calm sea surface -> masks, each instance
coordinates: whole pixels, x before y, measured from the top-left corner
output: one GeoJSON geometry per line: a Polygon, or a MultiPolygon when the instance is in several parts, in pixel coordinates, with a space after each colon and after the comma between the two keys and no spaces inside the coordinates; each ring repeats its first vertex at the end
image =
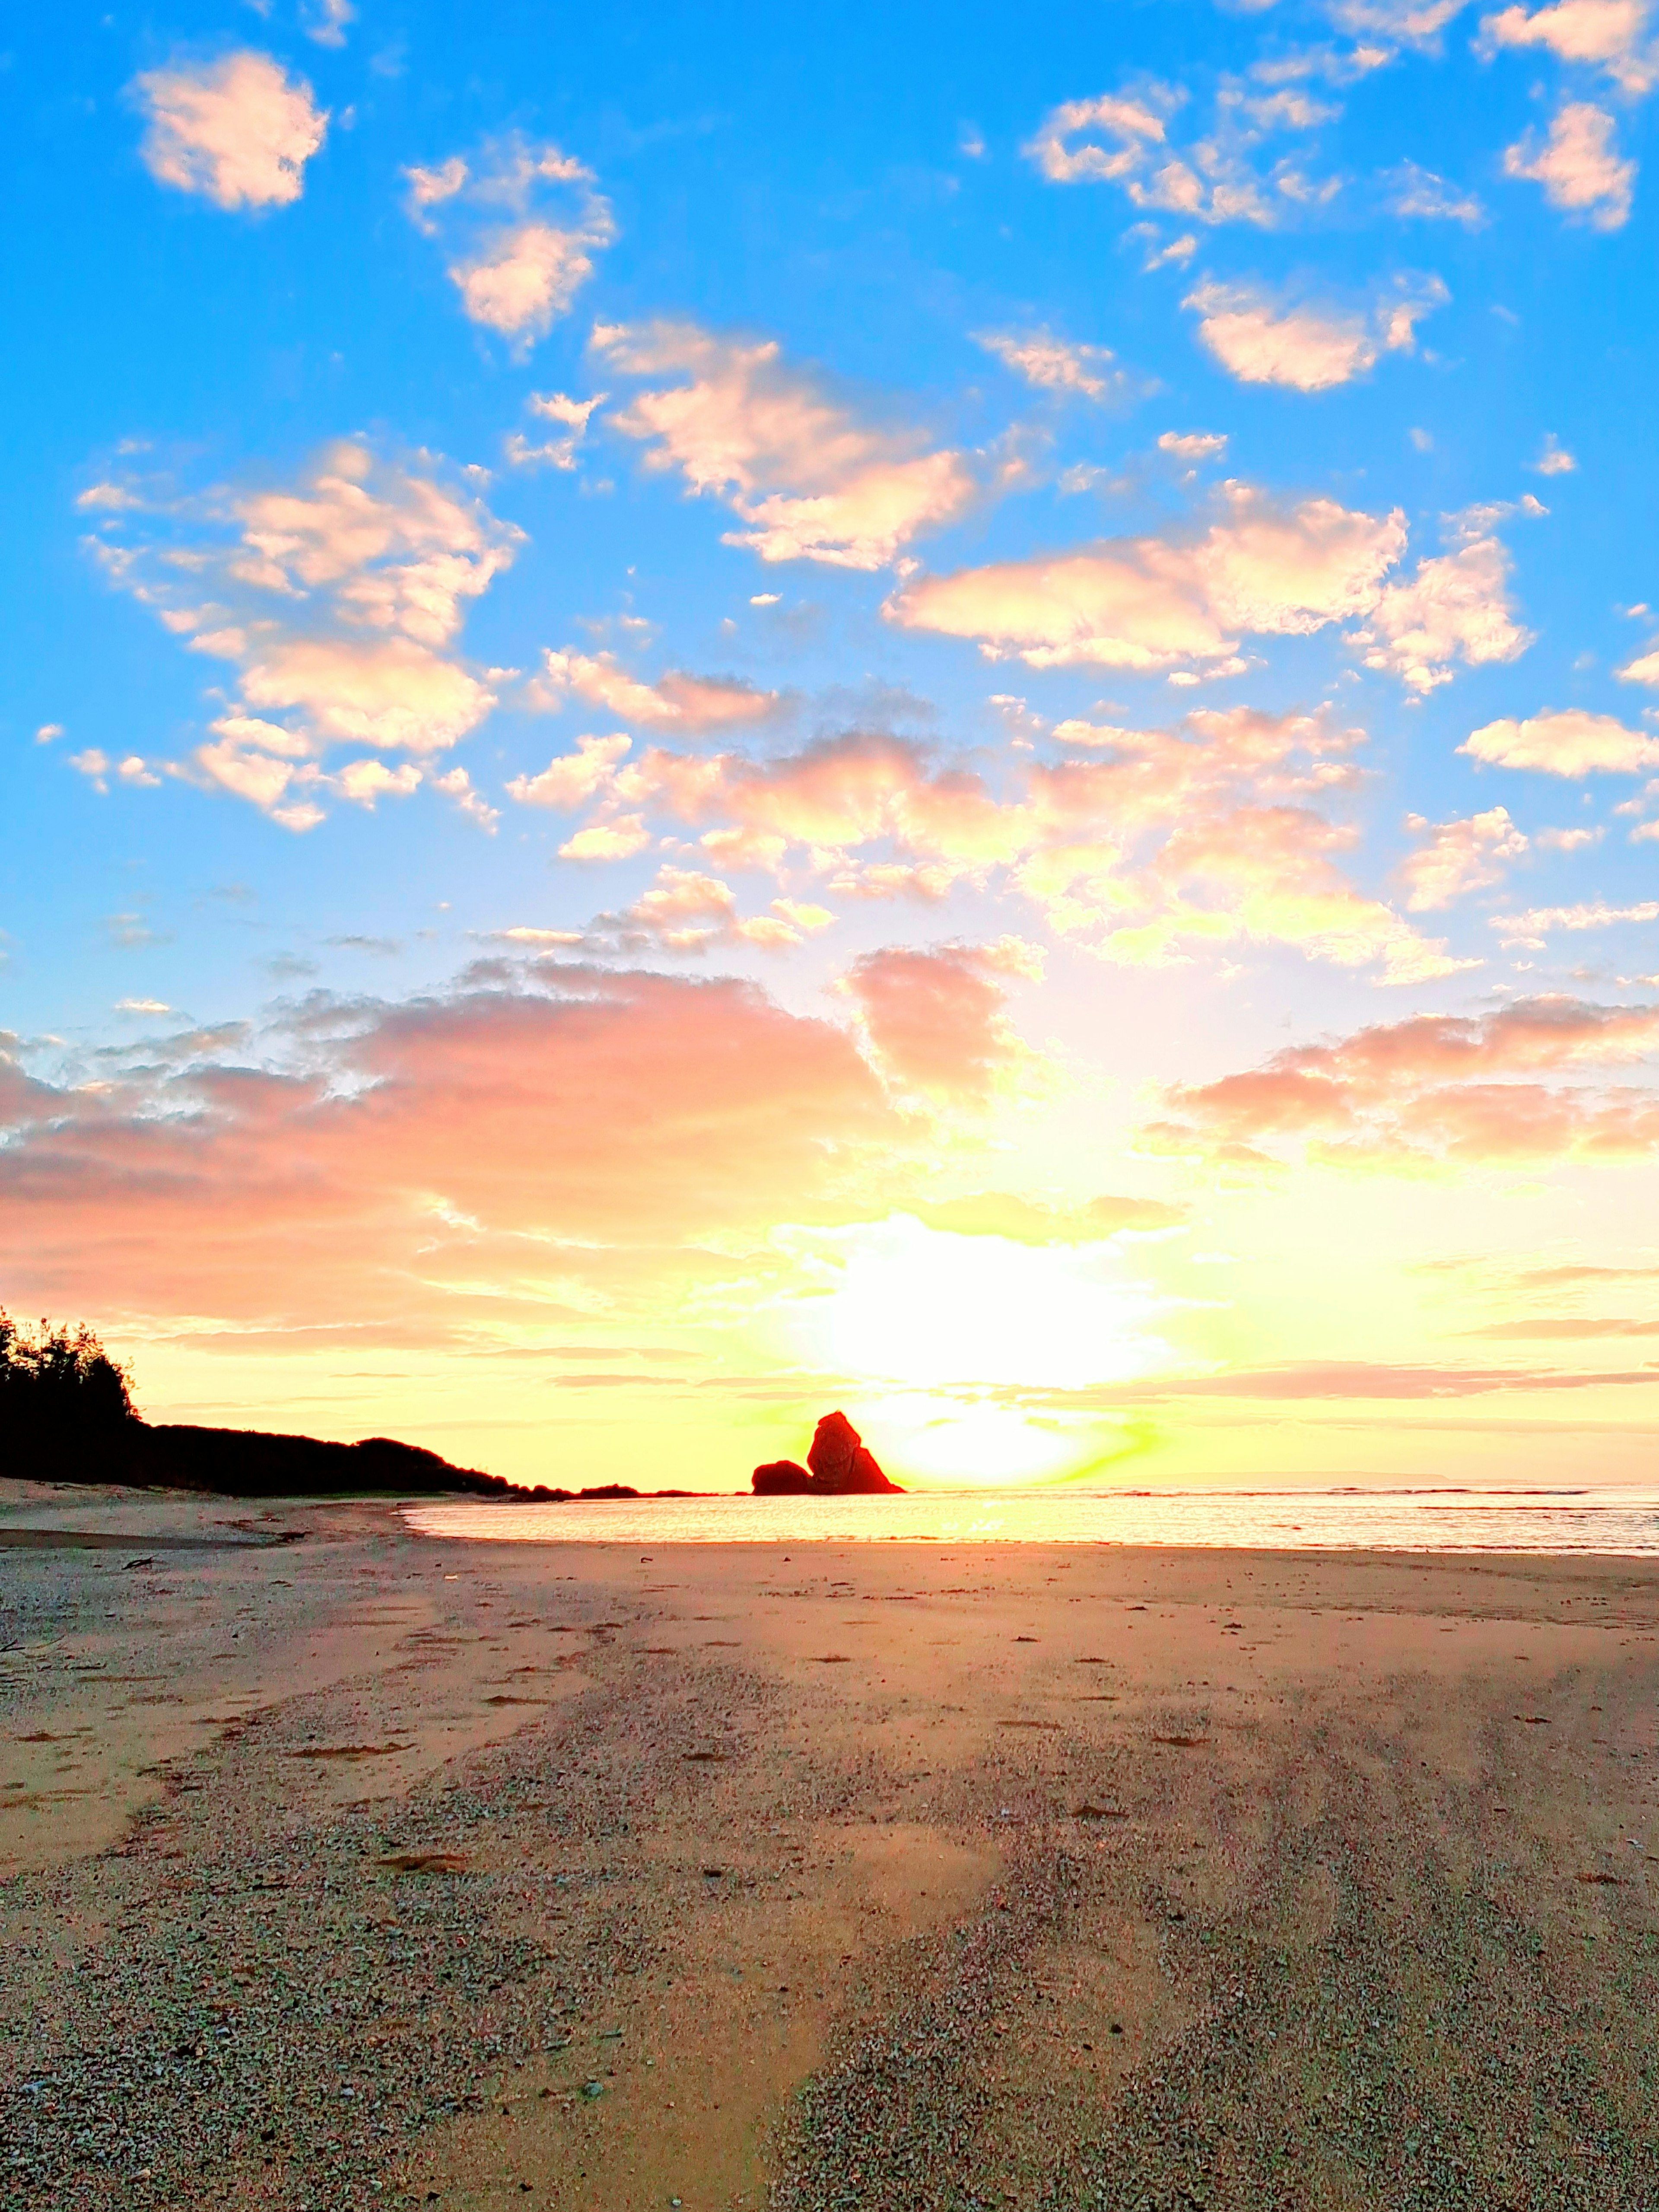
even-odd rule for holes
{"type": "Polygon", "coordinates": [[[756,1498],[749,1496],[521,1505],[472,1501],[409,1508],[410,1524],[428,1535],[537,1542],[696,1543],[781,1542],[1079,1543],[1285,1549],[1374,1549],[1659,1555],[1659,1490],[1626,1488],[1535,1491],[1361,1490],[1153,1493],[1067,1487],[1033,1492],[930,1492],[876,1498],[756,1498]]]}

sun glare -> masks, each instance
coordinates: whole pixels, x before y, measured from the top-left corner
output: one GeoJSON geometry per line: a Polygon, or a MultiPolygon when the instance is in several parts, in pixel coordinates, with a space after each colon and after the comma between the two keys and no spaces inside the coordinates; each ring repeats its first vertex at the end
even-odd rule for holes
{"type": "Polygon", "coordinates": [[[870,1401],[860,1410],[868,1437],[884,1465],[907,1486],[935,1487],[1036,1486],[1072,1480],[1129,1449],[1133,1440],[1123,1425],[1095,1415],[1036,1415],[1019,1407],[933,1394],[906,1394],[870,1401]]]}
{"type": "Polygon", "coordinates": [[[831,1230],[787,1228],[777,1237],[818,1288],[780,1310],[793,1352],[819,1371],[843,1375],[866,1387],[863,1403],[897,1469],[923,1483],[1028,1483],[1065,1480],[1123,1449],[1123,1431],[1105,1415],[1036,1413],[996,1395],[1094,1388],[1140,1376],[1170,1358],[1168,1347],[1146,1328],[1158,1301],[1145,1286],[1122,1279],[1122,1255],[1109,1243],[1027,1245],[1007,1238],[935,1231],[907,1214],[831,1230]]]}

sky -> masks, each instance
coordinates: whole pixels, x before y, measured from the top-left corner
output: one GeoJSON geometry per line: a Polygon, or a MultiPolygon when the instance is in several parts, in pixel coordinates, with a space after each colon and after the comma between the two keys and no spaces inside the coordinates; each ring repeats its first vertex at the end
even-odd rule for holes
{"type": "Polygon", "coordinates": [[[1659,1400],[1659,443],[1653,440],[1659,10],[1639,0],[1462,7],[1454,0],[1098,0],[1028,14],[982,5],[459,9],[410,0],[215,0],[106,11],[69,4],[14,15],[0,63],[7,195],[8,527],[0,536],[0,1304],[89,1320],[133,1370],[148,1417],[409,1440],[515,1480],[737,1488],[840,1405],[902,1482],[1535,1484],[1651,1480],[1659,1400]]]}

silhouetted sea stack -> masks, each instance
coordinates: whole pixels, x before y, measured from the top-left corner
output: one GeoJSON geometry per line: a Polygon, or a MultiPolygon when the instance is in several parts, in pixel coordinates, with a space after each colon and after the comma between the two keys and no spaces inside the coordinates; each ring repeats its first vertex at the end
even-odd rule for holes
{"type": "Polygon", "coordinates": [[[843,1412],[836,1411],[822,1417],[817,1426],[805,1468],[788,1460],[762,1464],[753,1471],[753,1493],[759,1496],[810,1495],[901,1494],[901,1488],[886,1477],[843,1412]]]}

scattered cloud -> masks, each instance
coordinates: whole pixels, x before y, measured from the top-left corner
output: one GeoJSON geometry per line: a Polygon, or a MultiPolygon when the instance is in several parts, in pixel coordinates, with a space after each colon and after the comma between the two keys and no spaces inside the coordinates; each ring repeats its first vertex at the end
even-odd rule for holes
{"type": "Polygon", "coordinates": [[[500,820],[498,810],[489,805],[475,788],[465,769],[458,766],[446,772],[430,776],[431,788],[450,799],[461,814],[476,823],[484,833],[494,836],[500,820]]]}
{"type": "Polygon", "coordinates": [[[1471,230],[1483,227],[1489,216],[1480,198],[1407,160],[1389,173],[1384,180],[1389,188],[1389,207],[1393,213],[1405,219],[1454,222],[1471,230]]]}
{"type": "Polygon", "coordinates": [[[681,471],[690,493],[724,499],[745,526],[723,541],[747,548],[769,562],[802,558],[859,569],[875,569],[892,561],[915,538],[959,519],[979,493],[975,474],[960,452],[927,448],[915,430],[872,426],[783,361],[776,342],[721,338],[689,325],[660,322],[638,327],[597,326],[593,349],[619,373],[645,380],[672,375],[678,381],[641,392],[609,420],[614,428],[647,445],[648,467],[681,471]]]}
{"type": "Polygon", "coordinates": [[[202,196],[226,211],[290,204],[302,195],[304,165],[322,146],[329,118],[316,104],[309,83],[289,76],[270,56],[242,49],[209,64],[176,65],[144,73],[133,81],[132,94],[148,119],[140,156],[158,183],[202,196]]]}
{"type": "Polygon", "coordinates": [[[1617,908],[1601,901],[1589,901],[1572,905],[1532,908],[1521,913],[1492,917],[1492,927],[1501,933],[1505,944],[1517,944],[1541,949],[1549,935],[1558,931],[1580,933],[1627,925],[1649,925],[1659,919],[1659,902],[1649,902],[1617,908]]]}
{"type": "Polygon", "coordinates": [[[1545,141],[1531,131],[1504,150],[1504,173],[1514,179],[1540,182],[1552,204],[1604,230],[1616,229],[1628,221],[1638,165],[1618,156],[1614,118],[1604,110],[1585,102],[1567,102],[1557,112],[1545,141]]]}
{"type": "Polygon", "coordinates": [[[1405,551],[1406,526],[1400,514],[1376,518],[1318,498],[1285,511],[1246,486],[1225,486],[1221,517],[1190,541],[1170,536],[1107,540],[1079,550],[919,579],[890,597],[883,611],[898,626],[976,640],[993,659],[1016,653],[1035,667],[1094,665],[1151,672],[1187,665],[1235,664],[1243,634],[1306,634],[1334,622],[1364,614],[1376,605],[1384,575],[1405,551]]]}
{"type": "Polygon", "coordinates": [[[1550,433],[1546,435],[1539,457],[1529,465],[1534,472],[1547,476],[1571,473],[1577,470],[1577,464],[1574,456],[1561,447],[1554,433],[1550,433]]]}
{"type": "Polygon", "coordinates": [[[49,723],[40,726],[35,733],[34,743],[39,745],[49,744],[65,734],[64,726],[59,723],[49,723]]]}
{"type": "Polygon", "coordinates": [[[1299,1145],[1324,1163],[1416,1171],[1440,1162],[1470,1167],[1618,1161],[1648,1156],[1659,1148],[1659,1091],[1605,1081],[1547,1080],[1626,1065],[1659,1050],[1659,1006],[1601,1005],[1560,994],[1523,1000],[1483,1017],[1417,1016],[1398,1024],[1364,1029],[1335,1043],[1289,1048],[1253,1071],[1166,1093],[1170,1118],[1148,1133],[1152,1142],[1171,1150],[1194,1148],[1239,1164],[1267,1164],[1266,1146],[1299,1145]]]}
{"type": "Polygon", "coordinates": [[[68,757],[68,765],[91,781],[99,793],[107,793],[111,777],[131,787],[156,787],[161,781],[146,761],[137,755],[130,755],[116,760],[99,748],[90,748],[80,753],[68,757]]]}
{"type": "Polygon", "coordinates": [[[1170,142],[1170,125],[1188,95],[1176,86],[1149,82],[1131,93],[1069,100],[1052,108],[1022,151],[1046,180],[1057,185],[1113,184],[1139,209],[1212,225],[1241,221],[1267,228],[1329,202],[1340,180],[1314,181],[1294,155],[1281,156],[1263,169],[1253,159],[1264,140],[1278,131],[1306,132],[1333,118],[1340,111],[1295,88],[1250,96],[1231,84],[1222,87],[1210,131],[1179,150],[1170,142]]]}
{"type": "Polygon", "coordinates": [[[1407,827],[1419,841],[1399,871],[1407,888],[1407,908],[1414,912],[1443,909],[1470,892],[1501,881],[1508,865],[1525,854],[1528,842],[1501,805],[1464,819],[1436,824],[1416,814],[1407,817],[1407,827]]]}
{"type": "Polygon", "coordinates": [[[963,883],[1025,898],[1058,934],[1115,964],[1162,964],[1231,943],[1279,943],[1340,966],[1380,965],[1388,981],[1406,983],[1452,972],[1458,963],[1385,904],[1356,892],[1337,863],[1354,837],[1305,802],[1351,787],[1359,733],[1320,716],[1274,716],[1243,708],[1190,714],[1177,733],[1062,721],[1052,735],[1085,757],[1048,765],[1011,750],[1001,796],[974,769],[938,761],[921,742],[863,732],[817,739],[797,753],[758,762],[739,754],[691,755],[656,747],[634,759],[626,740],[588,738],[542,774],[508,787],[524,803],[592,807],[587,823],[562,850],[577,858],[644,848],[653,821],[678,823],[696,833],[709,862],[815,883],[839,899],[938,898],[963,883]]]}
{"type": "Polygon", "coordinates": [[[1659,767],[1659,738],[1626,726],[1613,717],[1575,708],[1545,712],[1526,720],[1501,719],[1477,728],[1457,750],[1487,764],[1578,779],[1595,773],[1633,775],[1659,767]]]}
{"type": "Polygon", "coordinates": [[[1643,654],[1634,659],[1615,672],[1620,680],[1659,686],[1659,643],[1655,643],[1643,654]]]}
{"type": "Polygon", "coordinates": [[[330,748],[345,743],[425,756],[447,749],[473,729],[495,704],[495,693],[452,651],[467,606],[514,558],[522,535],[450,481],[431,455],[407,464],[387,460],[358,441],[331,447],[292,486],[219,486],[197,495],[172,486],[147,485],[132,508],[110,515],[88,543],[109,581],[146,605],[193,651],[234,669],[240,696],[182,772],[248,799],[289,829],[307,829],[322,817],[317,800],[329,791],[363,804],[420,781],[416,773],[355,762],[331,777],[318,763],[330,748]]]}
{"type": "Polygon", "coordinates": [[[1442,281],[1433,276],[1401,278],[1364,313],[1327,306],[1279,301],[1259,286],[1204,281],[1182,303],[1200,316],[1199,336],[1207,349],[1231,374],[1244,382],[1279,384],[1305,392],[1325,390],[1349,381],[1371,368],[1384,352],[1415,350],[1417,323],[1450,297],[1442,281]]]}
{"type": "Polygon", "coordinates": [[[1371,34],[1404,46],[1431,50],[1437,48],[1444,28],[1461,13],[1468,0],[1331,0],[1329,13],[1337,27],[1356,36],[1371,34]]]}
{"type": "Polygon", "coordinates": [[[1530,645],[1533,635],[1516,623],[1509,589],[1511,563],[1504,546],[1493,536],[1479,536],[1446,555],[1423,560],[1410,580],[1388,585],[1367,613],[1364,628],[1352,634],[1367,666],[1393,673],[1419,696],[1450,680],[1455,660],[1474,665],[1513,661],[1530,645]]]}
{"type": "Polygon", "coordinates": [[[1626,93],[1639,96],[1650,91],[1659,80],[1659,43],[1652,37],[1650,0],[1557,0],[1557,3],[1532,11],[1516,4],[1482,19],[1477,48],[1487,59],[1500,49],[1547,49],[1563,62],[1600,69],[1626,93]]]}
{"type": "Polygon", "coordinates": [[[559,392],[544,394],[532,393],[526,404],[530,411],[540,418],[562,426],[562,433],[534,445],[520,432],[510,433],[504,442],[504,453],[510,465],[518,467],[544,465],[568,471],[577,467],[580,450],[586,438],[592,413],[608,396],[601,393],[582,401],[559,392]]]}
{"type": "Polygon", "coordinates": [[[1132,381],[1108,348],[1067,343],[1044,329],[976,333],[975,342],[1002,361],[1006,367],[1039,389],[1101,401],[1121,398],[1131,388],[1132,381]]]}
{"type": "Polygon", "coordinates": [[[1157,443],[1159,449],[1190,465],[1224,457],[1229,441],[1225,434],[1206,433],[1181,433],[1167,431],[1159,434],[1157,443]]]}
{"type": "Polygon", "coordinates": [[[447,269],[469,319],[510,340],[522,357],[572,306],[575,295],[594,271],[593,255],[614,241],[617,233],[613,213],[586,166],[550,143],[536,144],[515,134],[486,144],[469,158],[457,155],[429,167],[409,167],[406,211],[422,234],[441,241],[450,256],[447,269]]]}
{"type": "Polygon", "coordinates": [[[545,651],[542,672],[525,689],[524,704],[556,712],[574,696],[650,731],[696,732],[762,724],[775,716],[781,702],[779,693],[761,690],[736,677],[701,677],[672,670],[652,684],[630,676],[610,652],[587,656],[570,648],[545,651]]]}
{"type": "Polygon", "coordinates": [[[357,11],[351,0],[308,0],[302,12],[302,24],[306,35],[317,44],[333,49],[343,48],[346,42],[346,27],[356,20],[357,11]]]}

